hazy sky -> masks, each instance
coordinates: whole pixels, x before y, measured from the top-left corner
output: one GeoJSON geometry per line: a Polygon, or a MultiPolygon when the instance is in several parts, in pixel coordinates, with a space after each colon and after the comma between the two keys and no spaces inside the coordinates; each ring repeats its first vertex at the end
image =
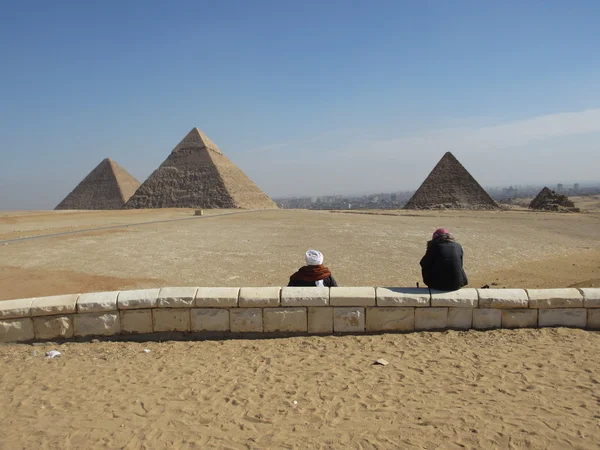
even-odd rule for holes
{"type": "Polygon", "coordinates": [[[0,10],[0,209],[54,208],[99,161],[109,155],[142,182],[194,125],[203,131],[270,196],[371,192],[416,189],[445,151],[451,151],[484,186],[549,182],[600,181],[600,2],[594,1],[335,1],[234,1],[186,2],[114,1],[4,2],[0,10]]]}

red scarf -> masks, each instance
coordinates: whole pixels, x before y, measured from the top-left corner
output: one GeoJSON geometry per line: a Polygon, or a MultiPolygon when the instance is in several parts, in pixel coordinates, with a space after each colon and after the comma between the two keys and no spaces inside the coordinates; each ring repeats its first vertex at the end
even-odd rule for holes
{"type": "Polygon", "coordinates": [[[315,281],[322,280],[331,276],[331,272],[326,266],[320,265],[311,265],[302,267],[295,273],[290,277],[291,280],[306,281],[310,282],[315,281]]]}

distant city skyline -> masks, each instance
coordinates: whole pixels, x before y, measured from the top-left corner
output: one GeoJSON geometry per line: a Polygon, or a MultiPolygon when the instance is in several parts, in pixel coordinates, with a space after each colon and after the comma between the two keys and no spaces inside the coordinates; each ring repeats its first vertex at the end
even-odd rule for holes
{"type": "Polygon", "coordinates": [[[600,3],[589,0],[574,2],[456,2],[422,1],[341,2],[337,0],[296,2],[257,0],[250,3],[194,1],[165,2],[65,2],[5,3],[0,19],[0,62],[0,209],[52,209],[104,158],[111,157],[142,183],[191,129],[197,126],[219,146],[223,153],[271,197],[367,192],[391,192],[417,188],[446,151],[451,151],[482,186],[584,182],[600,182],[600,59],[598,55],[600,3]]]}
{"type": "MultiPolygon", "coordinates": [[[[506,189],[512,186],[516,189],[540,189],[544,187],[547,187],[553,190],[557,189],[558,184],[562,184],[565,189],[573,189],[575,184],[578,184],[582,190],[594,188],[600,189],[600,181],[575,181],[573,182],[561,182],[539,183],[515,183],[511,184],[490,186],[482,185],[482,186],[486,191],[506,189]]],[[[352,196],[354,197],[407,192],[414,192],[418,189],[420,185],[416,185],[413,189],[403,189],[387,191],[370,191],[349,193],[329,192],[312,195],[305,195],[273,196],[274,199],[306,198],[313,197],[352,196]]]]}

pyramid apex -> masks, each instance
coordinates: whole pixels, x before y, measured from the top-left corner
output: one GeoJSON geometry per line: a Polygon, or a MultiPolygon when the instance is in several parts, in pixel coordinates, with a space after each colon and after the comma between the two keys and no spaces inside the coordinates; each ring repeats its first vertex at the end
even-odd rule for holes
{"type": "Polygon", "coordinates": [[[194,127],[173,150],[174,152],[182,148],[195,148],[200,149],[205,148],[210,149],[219,153],[221,152],[217,145],[200,130],[196,127],[194,127]]]}

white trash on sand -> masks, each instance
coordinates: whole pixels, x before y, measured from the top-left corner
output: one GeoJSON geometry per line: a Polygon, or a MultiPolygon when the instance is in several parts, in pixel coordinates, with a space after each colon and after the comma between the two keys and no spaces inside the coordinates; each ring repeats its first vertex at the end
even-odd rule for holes
{"type": "Polygon", "coordinates": [[[390,363],[388,361],[382,358],[380,358],[373,363],[375,365],[379,365],[386,366],[390,363]]]}
{"type": "Polygon", "coordinates": [[[61,356],[61,354],[60,352],[55,350],[47,351],[45,355],[49,358],[52,359],[56,357],[61,356]]]}

